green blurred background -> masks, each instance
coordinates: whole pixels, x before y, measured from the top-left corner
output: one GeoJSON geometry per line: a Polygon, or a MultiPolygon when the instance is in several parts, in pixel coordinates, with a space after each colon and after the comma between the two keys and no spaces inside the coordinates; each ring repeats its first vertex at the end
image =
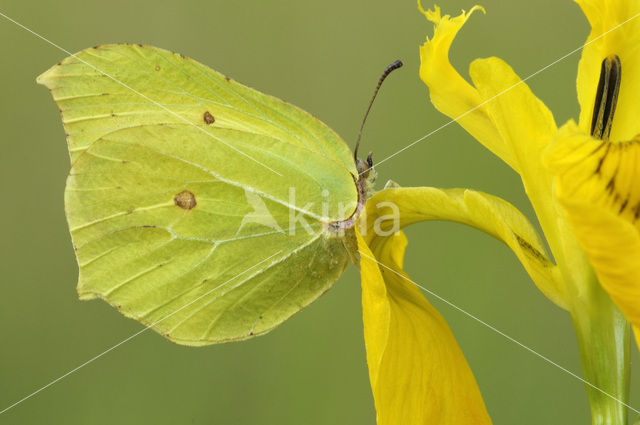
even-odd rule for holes
{"type": "MultiPolygon", "coordinates": [[[[132,42],[155,45],[188,55],[246,84],[289,101],[318,116],[352,144],[371,92],[383,67],[398,57],[407,65],[390,77],[371,113],[362,145],[380,160],[447,122],[427,101],[427,90],[418,77],[418,46],[433,29],[418,11],[414,0],[364,0],[126,1],[92,2],[84,0],[33,1],[4,0],[0,11],[72,52],[101,43],[132,42]]],[[[352,266],[329,293],[269,335],[245,342],[200,348],[176,346],[152,332],[143,333],[0,416],[2,424],[375,424],[375,413],[369,387],[362,332],[359,278],[352,266]]],[[[46,89],[35,84],[35,77],[67,55],[0,16],[0,126],[1,130],[0,173],[2,204],[0,211],[0,410],[142,329],[141,325],[120,315],[104,302],[79,302],[75,292],[77,270],[63,210],[63,192],[69,161],[58,111],[46,89]]],[[[506,246],[472,229],[447,223],[427,223],[409,228],[408,272],[417,282],[579,375],[576,343],[569,317],[540,294],[506,246]]],[[[579,381],[439,301],[431,300],[447,319],[473,369],[495,424],[590,424],[585,390],[579,381]]],[[[475,14],[455,42],[451,59],[464,76],[472,58],[496,55],[508,61],[522,77],[530,74],[584,43],[589,28],[579,8],[569,0],[519,1],[485,0],[487,15],[475,14]]],[[[451,125],[378,167],[380,185],[390,178],[405,186],[471,187],[504,197],[534,218],[518,177],[456,125],[451,125]]],[[[553,111],[559,124],[578,114],[574,80],[579,55],[572,55],[528,82],[553,111]]],[[[444,11],[455,14],[474,5],[472,1],[441,1],[444,11]]],[[[640,392],[634,387],[629,404],[640,407],[640,392]]]]}

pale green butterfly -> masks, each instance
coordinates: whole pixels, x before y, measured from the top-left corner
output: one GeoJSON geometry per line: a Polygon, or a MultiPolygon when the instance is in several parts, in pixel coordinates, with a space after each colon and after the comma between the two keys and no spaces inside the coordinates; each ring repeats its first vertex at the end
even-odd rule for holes
{"type": "Polygon", "coordinates": [[[60,62],[41,75],[37,81],[49,88],[62,114],[72,165],[65,189],[65,208],[79,267],[78,293],[81,299],[102,298],[123,312],[179,344],[200,345],[243,339],[269,331],[327,291],[341,275],[354,253],[353,227],[372,185],[371,161],[355,161],[343,140],[322,122],[294,106],[248,88],[182,55],[144,45],[105,45],[87,49],[60,62]]]}

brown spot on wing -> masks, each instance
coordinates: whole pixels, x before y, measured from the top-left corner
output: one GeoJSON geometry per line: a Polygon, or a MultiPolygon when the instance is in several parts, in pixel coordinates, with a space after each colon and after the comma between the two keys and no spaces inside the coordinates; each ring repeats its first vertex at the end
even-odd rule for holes
{"type": "Polygon", "coordinates": [[[187,190],[184,190],[176,195],[175,194],[174,200],[175,204],[181,208],[187,210],[194,208],[197,204],[196,199],[193,193],[187,190]]]}
{"type": "Polygon", "coordinates": [[[215,122],[215,118],[213,116],[209,111],[205,111],[203,115],[203,119],[206,124],[209,125],[215,122]]]}

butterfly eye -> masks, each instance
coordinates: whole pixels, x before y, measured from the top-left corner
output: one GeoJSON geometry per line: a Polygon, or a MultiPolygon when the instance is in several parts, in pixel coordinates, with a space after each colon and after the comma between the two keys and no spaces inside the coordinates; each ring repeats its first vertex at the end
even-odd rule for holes
{"type": "Polygon", "coordinates": [[[368,156],[367,157],[367,163],[371,169],[373,167],[372,152],[369,152],[368,156]]]}

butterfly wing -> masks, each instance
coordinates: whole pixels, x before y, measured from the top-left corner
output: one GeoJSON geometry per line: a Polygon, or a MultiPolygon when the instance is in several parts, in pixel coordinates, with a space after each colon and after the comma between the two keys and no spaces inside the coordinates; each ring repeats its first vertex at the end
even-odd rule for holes
{"type": "Polygon", "coordinates": [[[192,61],[158,49],[127,46],[108,46],[108,50],[92,49],[81,52],[87,55],[146,58],[144,69],[118,66],[104,70],[104,63],[94,65],[135,90],[145,90],[149,96],[170,91],[169,97],[156,96],[157,105],[139,96],[136,102],[127,89],[95,74],[95,70],[71,57],[39,78],[48,85],[61,108],[73,163],[65,193],[67,215],[80,270],[78,289],[81,298],[103,298],[123,312],[180,344],[201,345],[240,339],[267,332],[318,297],[332,285],[346,267],[348,256],[340,240],[326,231],[326,223],[345,219],[354,211],[358,196],[351,170],[345,166],[352,158],[341,155],[343,142],[323,124],[298,109],[233,82],[192,61]],[[157,62],[170,69],[170,65],[157,59],[172,60],[171,82],[144,76],[156,72],[157,62]],[[207,87],[195,82],[202,75],[217,79],[207,87]],[[234,84],[233,93],[241,92],[243,109],[235,95],[219,84],[234,84]],[[220,94],[220,98],[197,98],[207,90],[220,94]],[[205,123],[206,112],[215,119],[205,123]]]}

